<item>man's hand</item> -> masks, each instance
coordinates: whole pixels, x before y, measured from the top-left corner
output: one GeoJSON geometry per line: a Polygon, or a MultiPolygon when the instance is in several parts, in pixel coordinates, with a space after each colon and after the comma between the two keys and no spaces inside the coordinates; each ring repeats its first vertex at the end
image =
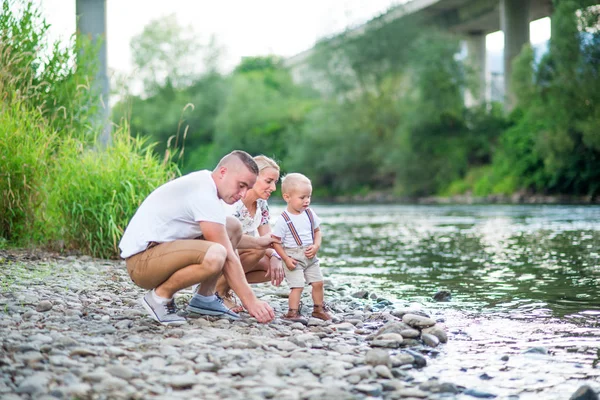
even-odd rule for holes
{"type": "Polygon", "coordinates": [[[274,312],[272,308],[269,304],[261,300],[257,300],[247,305],[244,305],[246,309],[252,317],[256,318],[258,322],[262,323],[266,323],[271,321],[275,318],[274,312]]]}
{"type": "Polygon", "coordinates": [[[305,254],[307,257],[307,258],[311,259],[316,256],[317,253],[319,249],[319,246],[314,244],[309,246],[308,246],[306,250],[305,249],[305,254]]]}
{"type": "Polygon", "coordinates": [[[280,240],[268,234],[269,235],[262,236],[257,238],[256,241],[259,246],[264,249],[272,247],[273,243],[281,244],[280,243],[282,242],[280,240]]]}
{"type": "Polygon", "coordinates": [[[297,260],[290,257],[288,257],[285,262],[287,267],[289,270],[293,270],[295,269],[298,262],[297,260]]]}
{"type": "Polygon", "coordinates": [[[282,260],[274,256],[272,256],[269,261],[269,268],[266,273],[264,277],[270,277],[271,284],[278,286],[280,285],[284,278],[284,273],[282,264],[282,260]]]}

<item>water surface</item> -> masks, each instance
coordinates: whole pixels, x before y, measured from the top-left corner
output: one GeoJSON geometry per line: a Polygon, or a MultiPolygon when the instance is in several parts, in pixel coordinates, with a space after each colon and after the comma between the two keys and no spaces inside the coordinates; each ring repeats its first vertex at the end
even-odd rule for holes
{"type": "Polygon", "coordinates": [[[323,244],[320,255],[326,274],[340,276],[365,284],[400,307],[408,304],[422,306],[444,320],[450,333],[450,342],[440,348],[430,365],[421,372],[421,380],[435,377],[487,391],[507,399],[561,399],[568,398],[579,385],[586,383],[600,390],[598,365],[600,341],[600,206],[517,206],[513,205],[457,206],[364,205],[359,206],[317,205],[313,207],[323,220],[323,244]],[[452,301],[445,303],[435,303],[431,296],[442,289],[452,292],[452,301]],[[543,347],[549,354],[529,354],[524,352],[534,347],[543,347]],[[501,361],[503,355],[509,355],[509,361],[501,361]]]}

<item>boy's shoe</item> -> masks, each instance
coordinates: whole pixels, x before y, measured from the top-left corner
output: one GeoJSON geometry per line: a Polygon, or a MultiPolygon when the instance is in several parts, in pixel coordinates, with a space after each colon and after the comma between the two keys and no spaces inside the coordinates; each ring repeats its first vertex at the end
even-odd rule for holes
{"type": "Polygon", "coordinates": [[[205,315],[219,316],[223,316],[227,317],[231,319],[239,319],[240,316],[226,307],[223,303],[223,299],[216,294],[215,295],[215,299],[211,301],[201,301],[197,295],[194,295],[190,301],[187,307],[187,311],[198,314],[205,315]]]}
{"type": "Polygon", "coordinates": [[[313,308],[312,316],[319,319],[326,321],[332,320],[332,316],[329,312],[329,308],[328,306],[324,304],[325,305],[314,305],[313,308]]]}
{"type": "Polygon", "coordinates": [[[184,317],[177,315],[177,308],[174,299],[165,304],[159,303],[155,301],[152,295],[152,291],[148,291],[140,301],[143,306],[152,318],[158,322],[165,325],[178,325],[185,324],[186,320],[184,317]]]}
{"type": "Polygon", "coordinates": [[[300,311],[301,311],[302,304],[300,304],[297,309],[288,309],[288,312],[281,318],[288,320],[296,322],[299,322],[305,325],[309,324],[308,323],[307,319],[303,317],[300,311]]]}

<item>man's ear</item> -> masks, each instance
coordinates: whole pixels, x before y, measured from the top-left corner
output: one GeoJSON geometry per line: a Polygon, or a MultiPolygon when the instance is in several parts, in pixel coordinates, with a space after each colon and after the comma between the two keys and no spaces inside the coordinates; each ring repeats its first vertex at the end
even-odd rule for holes
{"type": "Polygon", "coordinates": [[[227,167],[223,166],[222,165],[219,169],[219,174],[218,174],[221,179],[222,179],[227,172],[227,167]]]}

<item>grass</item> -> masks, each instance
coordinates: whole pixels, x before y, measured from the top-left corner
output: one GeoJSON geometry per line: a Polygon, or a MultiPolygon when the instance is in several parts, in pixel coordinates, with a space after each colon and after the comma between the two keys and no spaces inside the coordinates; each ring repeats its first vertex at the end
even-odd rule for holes
{"type": "Polygon", "coordinates": [[[57,157],[62,161],[56,165],[55,177],[47,190],[49,195],[47,214],[48,227],[46,230],[48,238],[59,238],[66,248],[79,250],[96,257],[107,258],[117,257],[119,253],[118,243],[128,222],[145,197],[153,190],[178,174],[177,169],[171,164],[164,164],[155,157],[151,147],[142,139],[130,137],[127,127],[116,130],[113,134],[111,146],[102,151],[82,148],[77,140],[71,140],[63,145],[57,157]]]}
{"type": "Polygon", "coordinates": [[[128,125],[115,128],[112,137],[112,145],[106,149],[96,145],[95,139],[103,128],[97,123],[98,99],[94,92],[95,67],[93,63],[97,48],[79,38],[65,47],[57,43],[52,47],[47,46],[46,35],[49,26],[29,0],[20,7],[9,7],[9,2],[2,2],[0,17],[0,247],[34,247],[41,246],[62,250],[72,250],[98,257],[118,257],[118,242],[128,222],[141,202],[154,189],[180,173],[170,160],[161,161],[152,153],[152,145],[138,138],[131,138],[128,125]]]}

